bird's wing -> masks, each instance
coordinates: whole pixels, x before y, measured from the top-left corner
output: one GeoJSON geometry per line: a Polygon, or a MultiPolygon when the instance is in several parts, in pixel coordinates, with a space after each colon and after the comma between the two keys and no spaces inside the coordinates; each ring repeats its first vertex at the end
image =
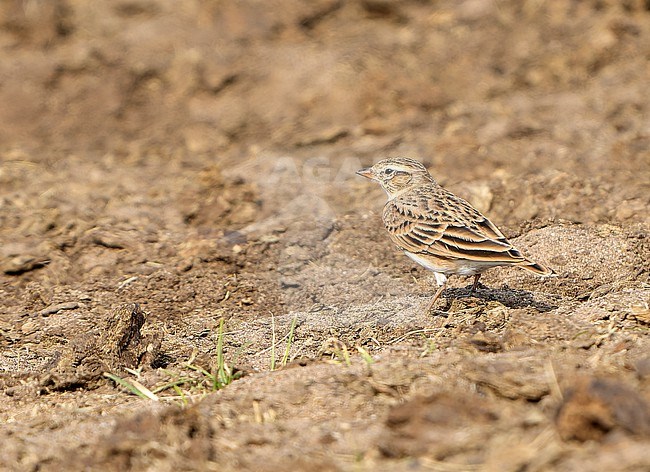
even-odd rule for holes
{"type": "Polygon", "coordinates": [[[391,200],[385,206],[383,216],[384,222],[393,242],[402,249],[416,254],[427,255],[450,260],[464,260],[500,264],[518,263],[526,260],[505,237],[496,226],[464,200],[439,187],[433,191],[411,192],[391,200]]]}

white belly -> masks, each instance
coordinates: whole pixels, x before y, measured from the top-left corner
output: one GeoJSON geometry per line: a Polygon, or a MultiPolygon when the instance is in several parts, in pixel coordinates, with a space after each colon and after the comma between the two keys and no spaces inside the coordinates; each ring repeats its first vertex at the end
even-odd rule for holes
{"type": "Polygon", "coordinates": [[[448,276],[452,275],[471,276],[481,273],[486,270],[503,264],[499,263],[479,261],[457,260],[449,265],[444,266],[436,266],[432,260],[410,252],[404,251],[405,254],[414,261],[434,273],[438,285],[444,284],[448,276]]]}
{"type": "Polygon", "coordinates": [[[442,274],[446,273],[453,272],[449,267],[443,267],[435,266],[431,260],[416,254],[405,251],[403,252],[410,258],[427,269],[433,271],[433,272],[442,274]]]}
{"type": "Polygon", "coordinates": [[[433,271],[435,276],[437,285],[441,286],[445,284],[447,280],[447,276],[444,274],[448,272],[448,269],[436,266],[431,263],[431,261],[420,256],[406,251],[403,252],[410,258],[427,269],[433,271]]]}

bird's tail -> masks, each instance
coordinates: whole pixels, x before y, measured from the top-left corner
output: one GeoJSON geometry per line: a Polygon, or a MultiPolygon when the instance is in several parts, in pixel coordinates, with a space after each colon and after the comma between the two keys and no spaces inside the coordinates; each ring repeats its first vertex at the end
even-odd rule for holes
{"type": "Polygon", "coordinates": [[[528,259],[525,260],[525,261],[518,265],[523,268],[538,275],[543,276],[551,276],[557,274],[553,270],[547,267],[540,264],[534,262],[528,259]]]}

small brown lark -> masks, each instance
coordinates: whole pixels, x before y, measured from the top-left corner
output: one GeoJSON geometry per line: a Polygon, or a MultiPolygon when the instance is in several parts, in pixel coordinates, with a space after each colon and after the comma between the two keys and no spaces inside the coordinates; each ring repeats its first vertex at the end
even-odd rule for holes
{"type": "Polygon", "coordinates": [[[488,269],[499,266],[519,266],[541,276],[553,275],[553,271],[525,257],[506,238],[494,224],[466,201],[443,188],[437,183],[422,164],[410,158],[387,158],[368,168],[359,170],[357,174],[378,182],[387,193],[388,199],[383,211],[383,221],[392,241],[409,257],[434,273],[439,288],[426,310],[431,309],[444,290],[448,277],[452,275],[475,276],[471,292],[476,289],[481,273],[488,269]]]}

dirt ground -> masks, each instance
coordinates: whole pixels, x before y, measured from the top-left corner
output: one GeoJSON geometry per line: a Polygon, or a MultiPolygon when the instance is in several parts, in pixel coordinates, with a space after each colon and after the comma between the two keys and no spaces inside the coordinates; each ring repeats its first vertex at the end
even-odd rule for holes
{"type": "Polygon", "coordinates": [[[0,6],[0,470],[231,470],[648,471],[650,462],[650,3],[642,0],[415,0],[213,1],[191,0],[4,0],[0,6]],[[423,311],[434,290],[434,278],[392,247],[380,223],[384,192],[353,172],[386,156],[411,156],[424,162],[438,181],[484,211],[528,256],[555,269],[557,277],[542,279],[515,268],[486,272],[479,293],[469,295],[469,280],[454,278],[435,314],[423,311]],[[232,383],[215,392],[211,380],[223,352],[232,383]],[[138,397],[104,373],[150,390],[154,399],[138,397]]]}

